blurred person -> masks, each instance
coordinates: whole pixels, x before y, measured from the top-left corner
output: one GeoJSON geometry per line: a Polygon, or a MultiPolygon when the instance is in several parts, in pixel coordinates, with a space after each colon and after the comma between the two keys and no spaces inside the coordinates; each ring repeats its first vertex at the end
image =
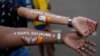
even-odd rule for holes
{"type": "MultiPolygon", "coordinates": [[[[32,8],[34,9],[38,9],[42,11],[49,12],[51,8],[51,6],[49,0],[31,0],[32,6],[33,4],[32,8]]],[[[46,48],[46,52],[48,56],[54,56],[54,45],[52,44],[50,45],[43,45],[39,46],[39,48],[41,56],[45,56],[45,50],[46,48]]],[[[35,29],[39,30],[50,31],[51,33],[52,29],[51,31],[50,26],[48,23],[46,23],[38,21],[36,21],[36,20],[32,22],[33,26],[35,27],[35,29]]]]}
{"type": "MultiPolygon", "coordinates": [[[[0,18],[1,16],[0,21],[0,25],[2,26],[6,26],[6,27],[0,27],[1,28],[0,31],[1,32],[3,33],[0,33],[0,34],[2,38],[4,37],[2,36],[7,36],[4,38],[4,40],[2,39],[0,39],[4,42],[0,42],[2,43],[0,44],[4,47],[8,47],[6,50],[8,51],[4,52],[6,51],[3,51],[6,56],[10,55],[13,51],[20,49],[21,48],[19,46],[18,45],[20,44],[21,44],[20,42],[17,46],[15,45],[17,44],[17,42],[14,46],[16,47],[17,47],[18,46],[19,47],[19,48],[14,48],[8,49],[10,48],[7,46],[5,46],[6,45],[5,41],[6,42],[6,37],[10,35],[9,34],[11,30],[12,33],[13,31],[17,29],[12,30],[12,28],[11,29],[9,28],[10,29],[6,28],[7,27],[15,27],[19,29],[21,27],[27,28],[27,21],[26,19],[33,21],[33,20],[37,20],[42,21],[46,23],[50,23],[57,24],[67,25],[71,27],[74,27],[80,34],[84,36],[88,36],[94,32],[96,30],[97,22],[94,21],[88,18],[83,17],[79,16],[81,17],[74,17],[72,20],[68,17],[57,15],[49,13],[34,9],[30,9],[26,8],[19,4],[15,3],[12,3],[17,1],[15,0],[4,0],[4,1],[0,3],[0,10],[1,8],[0,14],[1,12],[0,18]],[[7,32],[7,30],[8,32],[9,30],[8,34],[7,32]],[[3,44],[5,45],[3,46],[3,45],[3,44]],[[7,34],[7,35],[6,34],[6,32],[7,34]]],[[[16,54],[17,56],[21,56],[23,55],[24,56],[25,54],[24,52],[19,54],[22,54],[20,55],[16,54]]],[[[8,43],[10,40],[12,44],[13,42],[12,43],[13,39],[12,40],[10,39],[7,43],[8,43]]],[[[8,45],[13,47],[11,43],[11,46],[10,44],[8,45]]],[[[11,32],[11,36],[10,37],[13,36],[11,32]]],[[[18,41],[17,39],[14,40],[18,41]]],[[[22,45],[20,45],[21,46],[22,48],[22,45]]],[[[2,53],[1,55],[3,55],[2,53]]]]}

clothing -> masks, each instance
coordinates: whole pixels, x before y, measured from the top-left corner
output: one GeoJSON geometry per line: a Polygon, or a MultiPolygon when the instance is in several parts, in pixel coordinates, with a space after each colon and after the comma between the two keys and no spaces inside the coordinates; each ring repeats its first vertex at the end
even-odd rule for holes
{"type": "Polygon", "coordinates": [[[20,4],[16,3],[15,4],[16,0],[6,0],[5,2],[1,3],[0,4],[0,25],[14,27],[27,27],[27,20],[25,18],[21,17],[19,17],[16,10],[17,10],[17,8],[21,6],[20,4]]]}
{"type": "MultiPolygon", "coordinates": [[[[26,18],[18,16],[17,12],[17,8],[19,8],[21,6],[25,6],[24,1],[26,0],[6,0],[2,2],[0,2],[0,25],[10,27],[17,27],[15,28],[23,27],[27,27],[27,22],[26,18]],[[24,2],[21,2],[22,1],[24,2]]],[[[0,56],[2,55],[7,56],[29,56],[29,51],[27,47],[23,46],[20,46],[22,47],[18,47],[9,49],[0,49],[0,56]]]]}

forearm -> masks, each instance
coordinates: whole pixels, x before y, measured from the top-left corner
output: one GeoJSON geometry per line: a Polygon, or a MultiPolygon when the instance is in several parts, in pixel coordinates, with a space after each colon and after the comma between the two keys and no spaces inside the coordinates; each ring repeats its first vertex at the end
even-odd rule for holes
{"type": "Polygon", "coordinates": [[[52,33],[40,31],[35,30],[31,29],[21,28],[14,28],[2,27],[1,25],[0,30],[0,32],[3,32],[1,33],[0,34],[1,38],[0,36],[0,47],[3,48],[8,48],[12,47],[25,46],[23,45],[28,46],[33,45],[31,46],[35,45],[46,44],[50,44],[58,42],[57,41],[57,33],[52,33]],[[4,30],[5,29],[7,30],[4,30]]]}
{"type": "MultiPolygon", "coordinates": [[[[18,13],[19,15],[27,18],[31,20],[34,20],[38,17],[36,16],[42,15],[48,17],[49,17],[47,24],[48,23],[58,24],[67,25],[69,17],[66,17],[54,14],[46,12],[41,11],[36,9],[30,9],[22,7],[21,7],[19,8],[18,9],[18,13]]],[[[46,20],[45,21],[46,23],[46,20]]]]}

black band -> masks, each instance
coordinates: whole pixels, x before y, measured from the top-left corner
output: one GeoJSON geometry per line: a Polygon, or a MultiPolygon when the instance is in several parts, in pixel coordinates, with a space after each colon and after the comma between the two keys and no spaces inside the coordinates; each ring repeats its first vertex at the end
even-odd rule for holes
{"type": "Polygon", "coordinates": [[[72,25],[72,21],[70,20],[68,20],[68,27],[74,27],[72,25]]]}

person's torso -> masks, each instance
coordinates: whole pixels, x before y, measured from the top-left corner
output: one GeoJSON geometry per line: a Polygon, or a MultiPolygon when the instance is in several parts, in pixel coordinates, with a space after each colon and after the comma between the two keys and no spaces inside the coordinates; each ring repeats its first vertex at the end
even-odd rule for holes
{"type": "MultiPolygon", "coordinates": [[[[1,26],[7,26],[7,27],[27,27],[27,20],[23,17],[18,16],[17,12],[18,4],[19,6],[21,5],[22,7],[24,4],[23,4],[21,2],[19,3],[19,0],[7,0],[5,1],[3,0],[3,1],[0,1],[0,24],[1,26]],[[22,4],[22,5],[21,4],[22,4]]],[[[3,56],[29,56],[29,51],[27,47],[23,47],[22,45],[21,47],[11,48],[11,49],[0,49],[0,56],[3,55],[3,56]]],[[[20,0],[20,1],[23,1],[23,0],[20,0]]]]}

